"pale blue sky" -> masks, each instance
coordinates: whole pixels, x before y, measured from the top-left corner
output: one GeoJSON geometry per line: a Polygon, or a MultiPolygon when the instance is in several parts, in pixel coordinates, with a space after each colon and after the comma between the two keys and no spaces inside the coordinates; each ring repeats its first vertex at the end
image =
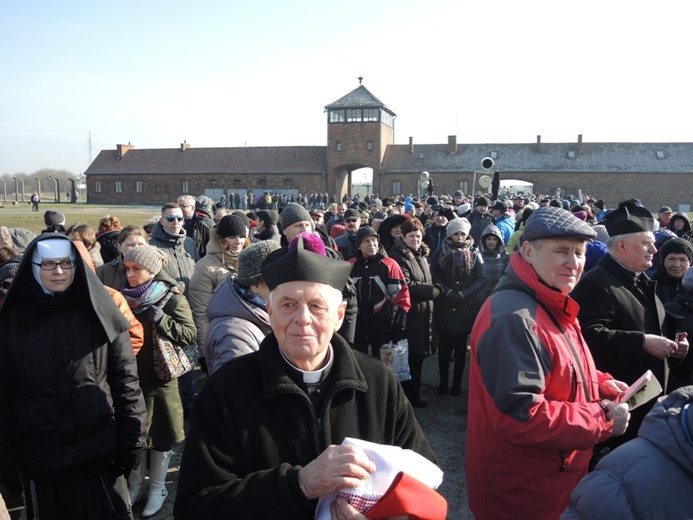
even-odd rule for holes
{"type": "Polygon", "coordinates": [[[693,141],[690,57],[693,4],[685,0],[655,2],[611,0],[571,2],[535,0],[387,0],[209,1],[191,2],[148,0],[115,2],[0,0],[0,176],[48,167],[82,173],[88,165],[87,139],[91,131],[93,155],[127,141],[139,148],[177,148],[185,139],[192,147],[326,144],[325,106],[357,87],[359,75],[368,89],[398,115],[395,124],[395,143],[443,143],[454,133],[460,142],[534,142],[540,133],[544,142],[574,141],[581,132],[585,141],[693,141]]]}

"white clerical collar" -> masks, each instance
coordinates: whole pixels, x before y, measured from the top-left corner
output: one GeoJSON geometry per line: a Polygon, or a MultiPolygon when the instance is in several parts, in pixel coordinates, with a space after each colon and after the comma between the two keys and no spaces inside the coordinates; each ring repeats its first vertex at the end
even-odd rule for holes
{"type": "Polygon", "coordinates": [[[325,374],[328,372],[331,367],[334,358],[332,345],[329,343],[326,359],[323,366],[313,371],[306,371],[297,367],[287,359],[280,348],[280,352],[284,360],[294,369],[302,375],[302,379],[305,384],[315,384],[320,382],[325,374]]]}

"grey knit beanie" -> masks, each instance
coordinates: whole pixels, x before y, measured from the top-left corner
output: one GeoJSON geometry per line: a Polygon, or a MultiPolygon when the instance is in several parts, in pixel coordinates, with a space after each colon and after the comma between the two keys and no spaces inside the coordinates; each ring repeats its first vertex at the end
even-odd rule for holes
{"type": "Polygon", "coordinates": [[[169,258],[167,254],[154,246],[146,245],[141,245],[131,249],[125,254],[124,261],[125,263],[132,262],[144,268],[154,275],[158,274],[164,266],[168,265],[169,261],[169,258]]]}
{"type": "Polygon", "coordinates": [[[244,249],[239,253],[237,267],[237,274],[235,281],[241,286],[247,288],[263,281],[261,270],[262,264],[269,254],[281,247],[278,242],[271,240],[265,240],[253,244],[244,249]]]}
{"type": "Polygon", "coordinates": [[[4,281],[10,278],[14,278],[18,271],[20,263],[21,257],[15,257],[5,262],[0,268],[0,281],[4,281]]]}
{"type": "Polygon", "coordinates": [[[307,221],[312,224],[313,221],[308,210],[299,204],[295,203],[290,203],[286,205],[281,213],[281,220],[282,228],[286,228],[298,222],[307,221]]]}
{"type": "Polygon", "coordinates": [[[460,231],[468,236],[470,231],[471,225],[467,219],[458,217],[453,219],[448,222],[446,229],[447,236],[449,237],[456,233],[460,231]]]}

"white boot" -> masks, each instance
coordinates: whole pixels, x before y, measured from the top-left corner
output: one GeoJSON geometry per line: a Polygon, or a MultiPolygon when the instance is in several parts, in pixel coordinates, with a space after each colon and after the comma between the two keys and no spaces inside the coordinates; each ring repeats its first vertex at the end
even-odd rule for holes
{"type": "Polygon", "coordinates": [[[137,468],[132,470],[127,481],[130,504],[134,506],[142,497],[142,493],[144,481],[146,465],[146,460],[142,460],[137,468]]]}
{"type": "Polygon", "coordinates": [[[168,494],[165,485],[165,481],[172,451],[164,452],[153,450],[150,450],[150,477],[148,497],[147,503],[142,513],[142,518],[148,518],[159,512],[168,494]]]}

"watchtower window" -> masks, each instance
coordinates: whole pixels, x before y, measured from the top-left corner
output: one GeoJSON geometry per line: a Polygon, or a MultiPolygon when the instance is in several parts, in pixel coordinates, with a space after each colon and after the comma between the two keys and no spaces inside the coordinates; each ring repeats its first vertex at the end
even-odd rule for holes
{"type": "Polygon", "coordinates": [[[346,121],[349,122],[360,122],[363,120],[362,117],[362,109],[347,109],[346,112],[346,121]]]}
{"type": "Polygon", "coordinates": [[[343,110],[331,110],[329,113],[329,122],[332,123],[343,123],[345,120],[345,111],[343,110]]]}
{"type": "Polygon", "coordinates": [[[379,111],[378,109],[363,109],[363,120],[369,122],[376,122],[378,121],[379,111]]]}

